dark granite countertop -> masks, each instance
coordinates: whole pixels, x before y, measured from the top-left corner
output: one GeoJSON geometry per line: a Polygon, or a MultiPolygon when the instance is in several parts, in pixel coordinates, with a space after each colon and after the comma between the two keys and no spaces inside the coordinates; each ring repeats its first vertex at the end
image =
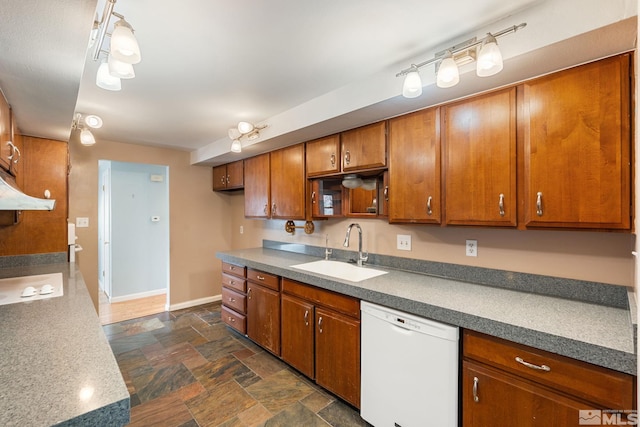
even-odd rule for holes
{"type": "Polygon", "coordinates": [[[75,264],[62,263],[22,267],[0,268],[0,278],[62,272],[64,284],[64,296],[0,306],[0,425],[6,426],[123,426],[129,422],[130,404],[128,391],[100,323],[84,281],[75,264]]]}
{"type": "MultiPolygon", "coordinates": [[[[629,300],[614,306],[550,295],[469,282],[376,265],[370,267],[387,271],[386,274],[359,282],[338,279],[292,268],[292,265],[319,260],[317,254],[302,253],[266,248],[253,248],[216,253],[219,259],[281,276],[438,321],[502,338],[619,371],[635,375],[637,371],[637,358],[635,352],[633,319],[629,300]]],[[[627,288],[615,287],[614,291],[622,291],[623,298],[627,298],[627,288]]],[[[533,282],[535,275],[524,276],[533,282]]],[[[611,285],[602,285],[606,292],[611,285]]],[[[583,288],[589,289],[589,281],[583,288]]]]}

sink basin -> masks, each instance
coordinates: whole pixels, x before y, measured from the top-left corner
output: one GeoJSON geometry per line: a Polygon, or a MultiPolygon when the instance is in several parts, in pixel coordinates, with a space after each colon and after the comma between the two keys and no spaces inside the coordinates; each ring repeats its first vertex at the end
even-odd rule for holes
{"type": "Polygon", "coordinates": [[[293,265],[290,267],[302,270],[333,277],[354,282],[358,282],[385,274],[388,272],[367,267],[359,267],[355,265],[344,262],[331,260],[320,260],[307,263],[293,265]]]}

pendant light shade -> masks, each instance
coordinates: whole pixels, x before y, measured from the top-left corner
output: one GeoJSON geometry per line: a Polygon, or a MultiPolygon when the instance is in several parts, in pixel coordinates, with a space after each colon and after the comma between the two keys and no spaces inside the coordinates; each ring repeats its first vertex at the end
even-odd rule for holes
{"type": "Polygon", "coordinates": [[[110,52],[117,60],[130,64],[138,64],[141,60],[141,56],[139,47],[131,26],[128,22],[123,19],[121,19],[115,22],[113,32],[111,37],[110,52]]]}
{"type": "Polygon", "coordinates": [[[100,65],[96,77],[96,85],[101,88],[107,90],[113,91],[117,91],[121,90],[121,82],[120,78],[112,76],[109,72],[108,62],[104,61],[100,65]]]}
{"type": "Polygon", "coordinates": [[[82,129],[80,133],[80,141],[82,145],[89,146],[94,145],[96,142],[94,135],[92,134],[90,130],[86,129],[82,129]]]}
{"type": "Polygon", "coordinates": [[[491,76],[500,72],[503,68],[503,59],[495,37],[490,34],[488,34],[478,54],[476,72],[478,76],[483,77],[491,76]]]}
{"type": "Polygon", "coordinates": [[[242,152],[242,147],[241,143],[239,139],[234,139],[231,145],[231,152],[238,153],[242,152]]]}
{"type": "Polygon", "coordinates": [[[406,76],[403,84],[403,88],[402,95],[406,98],[414,98],[419,97],[422,93],[422,84],[420,76],[417,68],[413,71],[409,72],[406,76]]]}
{"type": "Polygon", "coordinates": [[[122,79],[131,79],[135,77],[135,73],[132,64],[127,63],[117,60],[111,53],[108,57],[108,68],[110,76],[116,77],[122,79]]]}
{"type": "Polygon", "coordinates": [[[445,57],[440,64],[439,71],[438,69],[436,82],[438,87],[442,88],[446,88],[454,86],[459,83],[459,72],[458,67],[454,60],[450,51],[448,51],[445,57]]]}

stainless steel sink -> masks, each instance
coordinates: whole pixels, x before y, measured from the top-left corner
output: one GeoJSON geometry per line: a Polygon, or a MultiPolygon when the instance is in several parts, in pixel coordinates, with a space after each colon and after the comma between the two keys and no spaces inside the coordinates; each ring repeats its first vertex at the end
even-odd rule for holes
{"type": "Polygon", "coordinates": [[[300,264],[290,266],[293,268],[333,277],[354,282],[358,282],[382,275],[388,273],[388,272],[367,267],[360,267],[346,262],[331,260],[321,260],[300,264]]]}
{"type": "Polygon", "coordinates": [[[11,278],[0,279],[0,305],[3,305],[58,297],[63,295],[63,282],[62,273],[53,273],[38,275],[13,277],[11,278]]]}

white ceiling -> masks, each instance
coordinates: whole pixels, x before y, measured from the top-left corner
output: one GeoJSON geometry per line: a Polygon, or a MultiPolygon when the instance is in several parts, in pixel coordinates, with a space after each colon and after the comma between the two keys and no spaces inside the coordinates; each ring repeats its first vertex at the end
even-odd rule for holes
{"type": "Polygon", "coordinates": [[[637,0],[460,0],[445,2],[430,0],[189,0],[175,3],[164,0],[118,0],[114,7],[134,28],[142,53],[142,62],[135,65],[136,79],[122,81],[122,91],[112,93],[94,85],[98,63],[92,60],[93,50],[86,50],[95,13],[102,15],[105,0],[0,0],[3,21],[0,27],[0,85],[13,108],[19,128],[25,134],[67,141],[74,112],[99,114],[104,120],[103,128],[94,132],[97,139],[169,147],[191,151],[193,164],[216,164],[242,157],[229,152],[227,130],[241,120],[270,124],[258,141],[245,149],[243,156],[343,130],[439,102],[632,48],[635,41],[636,25],[621,21],[637,14],[637,0]],[[479,36],[527,21],[526,28],[499,41],[506,60],[503,76],[484,79],[463,75],[461,84],[453,90],[434,89],[432,68],[422,72],[426,93],[415,101],[399,97],[402,81],[394,75],[412,62],[425,61],[435,52],[475,35],[479,36]],[[553,51],[553,56],[540,61],[541,53],[553,51]]]}

